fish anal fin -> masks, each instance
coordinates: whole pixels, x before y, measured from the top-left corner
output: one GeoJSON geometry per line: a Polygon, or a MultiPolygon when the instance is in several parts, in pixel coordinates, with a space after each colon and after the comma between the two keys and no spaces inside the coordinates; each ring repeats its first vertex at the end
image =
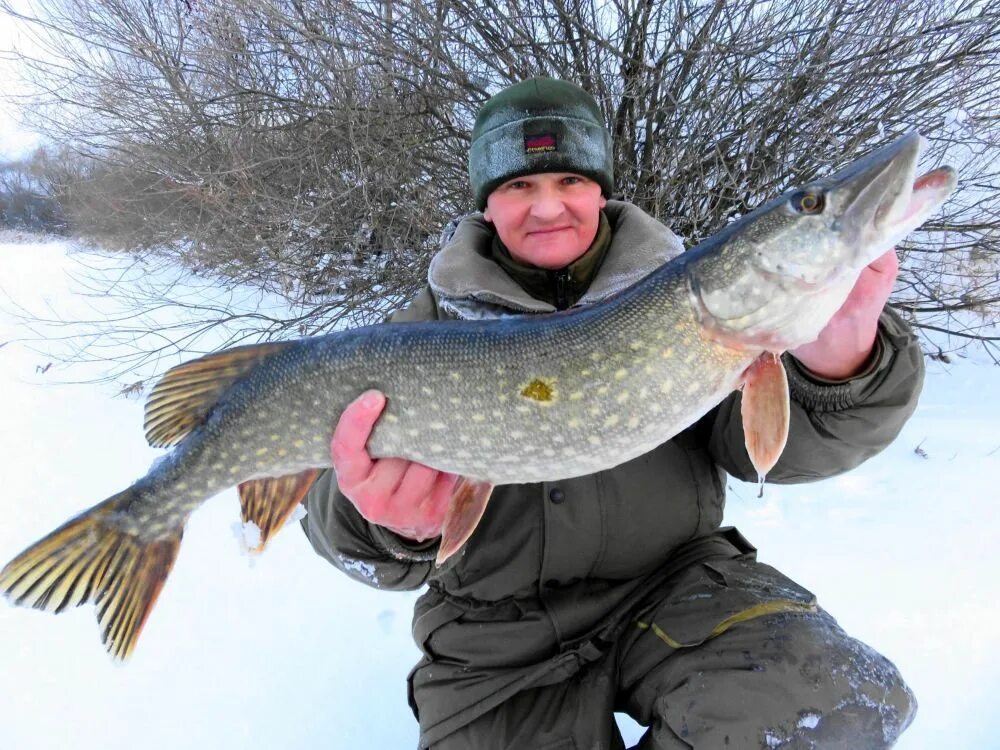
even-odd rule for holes
{"type": "Polygon", "coordinates": [[[459,550],[471,536],[483,516],[494,486],[487,482],[461,477],[455,485],[442,530],[441,542],[435,564],[440,565],[459,550]]]}
{"type": "Polygon", "coordinates": [[[152,447],[166,447],[176,445],[204,420],[227,388],[252,370],[262,361],[290,346],[294,342],[275,342],[228,349],[187,362],[168,370],[154,387],[145,405],[144,427],[147,440],[152,447]]]}
{"type": "Polygon", "coordinates": [[[746,449],[760,481],[776,464],[785,446],[788,436],[790,413],[789,390],[787,378],[781,359],[777,354],[765,352],[753,362],[744,374],[741,410],[746,449]]]}
{"type": "Polygon", "coordinates": [[[244,524],[253,522],[260,531],[259,544],[249,551],[256,553],[262,552],[270,538],[281,529],[312,485],[319,473],[319,469],[309,469],[300,473],[278,477],[251,480],[240,484],[238,488],[241,505],[241,517],[244,524]]]}
{"type": "Polygon", "coordinates": [[[69,607],[91,602],[95,604],[103,642],[114,659],[124,661],[131,655],[141,632],[173,565],[181,541],[182,525],[174,533],[152,540],[144,540],[116,526],[115,519],[134,498],[133,490],[126,490],[72,519],[24,551],[0,571],[0,591],[15,604],[58,613],[69,607]]]}

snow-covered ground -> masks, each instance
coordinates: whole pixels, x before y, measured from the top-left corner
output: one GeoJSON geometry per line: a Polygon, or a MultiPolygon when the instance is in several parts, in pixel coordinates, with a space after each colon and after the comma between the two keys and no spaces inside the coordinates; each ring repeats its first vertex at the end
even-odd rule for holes
{"type": "MultiPolygon", "coordinates": [[[[418,656],[408,634],[414,594],[381,593],[349,580],[313,554],[302,534],[293,527],[277,537],[266,554],[252,560],[241,554],[233,529],[239,505],[232,489],[208,503],[189,523],[180,555],[130,664],[112,665],[100,645],[92,606],[55,616],[0,604],[0,748],[43,750],[54,748],[199,748],[252,750],[415,746],[416,728],[406,703],[405,675],[418,656]]],[[[995,523],[1000,459],[1000,369],[958,359],[949,365],[932,362],[920,407],[897,441],[865,466],[841,478],[799,487],[768,487],[762,500],[751,486],[733,483],[727,518],[760,548],[760,556],[811,589],[847,630],[895,660],[917,695],[921,706],[914,725],[897,746],[902,750],[941,748],[1000,748],[1000,731],[993,721],[1000,681],[1000,536],[995,523]]],[[[117,387],[52,384],[75,376],[55,366],[42,373],[49,359],[12,340],[25,334],[0,301],[0,564],[72,515],[132,483],[160,453],[142,440],[142,401],[115,397],[117,387]]],[[[80,310],[67,274],[66,244],[0,244],[0,289],[30,309],[80,310]]],[[[627,740],[636,741],[641,730],[623,719],[627,740]]]]}

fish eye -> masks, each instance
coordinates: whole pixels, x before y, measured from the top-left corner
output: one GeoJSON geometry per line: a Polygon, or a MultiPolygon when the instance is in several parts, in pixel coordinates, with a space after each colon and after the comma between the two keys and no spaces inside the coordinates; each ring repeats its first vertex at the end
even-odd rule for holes
{"type": "Polygon", "coordinates": [[[795,192],[790,198],[789,202],[791,206],[796,212],[806,214],[817,214],[822,212],[825,207],[825,198],[822,192],[811,190],[795,192]]]}

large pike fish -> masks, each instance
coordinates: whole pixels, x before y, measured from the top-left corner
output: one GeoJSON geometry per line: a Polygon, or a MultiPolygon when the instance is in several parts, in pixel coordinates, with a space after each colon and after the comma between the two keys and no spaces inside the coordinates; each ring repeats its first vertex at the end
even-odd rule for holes
{"type": "Polygon", "coordinates": [[[788,391],[778,353],[815,339],[846,298],[863,268],[927,219],[956,187],[956,173],[946,167],[915,177],[922,138],[914,132],[833,174],[776,198],[606,302],[570,312],[495,320],[378,325],[308,339],[225,350],[170,369],[152,390],[144,414],[149,444],[174,448],[134,485],[79,515],[19,555],[0,572],[0,588],[15,604],[55,611],[94,601],[104,643],[115,658],[128,657],[175,560],[186,519],[199,505],[226,487],[238,484],[244,520],[260,527],[263,545],[293,511],[322,467],[330,466],[329,442],[334,425],[350,400],[373,387],[387,394],[387,406],[368,443],[372,456],[399,456],[461,475],[443,532],[440,561],[457,551],[476,527],[494,485],[559,479],[603,470],[647,452],[694,422],[735,389],[743,387],[742,411],[748,451],[761,476],[778,460],[787,433],[788,391]]]}

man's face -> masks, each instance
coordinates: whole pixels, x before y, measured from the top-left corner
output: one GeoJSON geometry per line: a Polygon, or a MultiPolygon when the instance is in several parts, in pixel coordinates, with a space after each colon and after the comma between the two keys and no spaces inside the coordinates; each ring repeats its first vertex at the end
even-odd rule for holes
{"type": "Polygon", "coordinates": [[[591,179],[571,173],[541,173],[512,179],[500,185],[488,196],[484,219],[493,223],[500,238],[514,259],[522,263],[548,269],[564,268],[583,255],[593,242],[599,225],[599,212],[606,204],[599,184],[591,179]]]}

